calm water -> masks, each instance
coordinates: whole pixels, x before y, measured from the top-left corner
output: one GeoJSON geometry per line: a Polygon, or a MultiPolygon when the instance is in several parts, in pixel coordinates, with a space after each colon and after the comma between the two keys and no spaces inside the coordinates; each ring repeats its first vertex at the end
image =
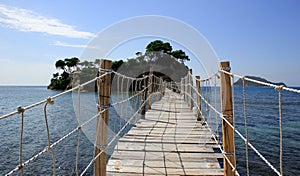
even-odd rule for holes
{"type": "MultiPolygon", "coordinates": [[[[247,88],[247,113],[250,142],[279,170],[279,129],[278,106],[278,93],[274,89],[268,88],[247,88]]],[[[300,175],[300,171],[297,168],[300,162],[300,129],[300,125],[298,122],[300,118],[300,95],[284,91],[283,94],[283,162],[285,175],[300,175]]],[[[78,126],[77,115],[77,94],[68,93],[67,95],[57,98],[54,105],[49,105],[47,111],[52,143],[78,126]]],[[[0,175],[4,174],[15,168],[19,160],[19,140],[21,119],[19,114],[12,117],[0,121],[0,175]]],[[[25,122],[23,142],[23,161],[28,159],[41,150],[47,145],[47,136],[43,111],[43,106],[39,106],[25,112],[25,122]]],[[[25,106],[49,97],[61,92],[47,90],[46,87],[0,87],[0,115],[13,111],[20,105],[25,106]]],[[[76,132],[54,148],[55,152],[57,169],[57,174],[62,175],[75,175],[75,164],[78,136],[79,132],[76,132]]],[[[126,104],[110,111],[110,138],[113,138],[113,132],[118,130],[132,114],[139,102],[140,98],[132,100],[126,104]],[[119,115],[125,116],[120,120],[119,115]],[[133,107],[132,109],[124,108],[126,107],[133,107]]],[[[93,150],[94,146],[93,142],[94,134],[88,130],[95,127],[92,121],[91,124],[82,129],[86,132],[81,134],[80,143],[79,168],[80,172],[84,169],[93,157],[93,150]]],[[[52,174],[52,164],[51,153],[48,152],[25,167],[25,173],[29,175],[52,174]]],[[[95,93],[81,93],[81,122],[85,121],[96,113],[95,93]]],[[[237,87],[234,91],[235,117],[236,128],[244,134],[245,129],[244,125],[242,88],[237,87]]],[[[276,175],[249,149],[250,175],[276,175]]],[[[237,165],[240,175],[245,175],[245,144],[236,136],[237,165]]],[[[220,131],[220,121],[216,121],[214,113],[207,108],[206,115],[209,122],[215,131],[220,131]]],[[[214,93],[210,97],[211,103],[219,106],[219,104],[214,102],[214,93]]],[[[122,95],[113,95],[113,100],[123,98],[122,95]]],[[[92,167],[87,173],[92,174],[92,167]]],[[[215,97],[218,101],[218,92],[215,97]]]]}

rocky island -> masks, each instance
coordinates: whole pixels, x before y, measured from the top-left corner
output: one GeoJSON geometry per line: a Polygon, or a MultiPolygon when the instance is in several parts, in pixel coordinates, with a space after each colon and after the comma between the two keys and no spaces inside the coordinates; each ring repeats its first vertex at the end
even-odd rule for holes
{"type": "MultiPolygon", "coordinates": [[[[277,82],[279,83],[269,81],[263,78],[255,76],[246,76],[246,78],[254,79],[255,80],[268,83],[280,86],[281,85],[285,86],[286,88],[286,84],[282,82],[277,82]]],[[[244,82],[246,83],[246,86],[255,87],[261,87],[265,85],[263,85],[249,81],[244,82]]],[[[236,86],[243,86],[243,82],[242,79],[240,79],[233,84],[236,86]]]]}

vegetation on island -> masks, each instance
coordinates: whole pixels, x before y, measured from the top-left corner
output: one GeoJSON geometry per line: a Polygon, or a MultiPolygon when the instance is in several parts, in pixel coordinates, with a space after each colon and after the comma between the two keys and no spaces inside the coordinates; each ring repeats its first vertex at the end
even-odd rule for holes
{"type": "MultiPolygon", "coordinates": [[[[282,82],[277,82],[279,83],[269,81],[264,78],[259,77],[255,76],[244,76],[247,78],[252,79],[263,82],[273,84],[279,86],[283,85],[284,86],[286,87],[286,84],[282,82]]],[[[254,87],[263,87],[264,85],[249,81],[246,81],[245,84],[245,86],[254,87]]],[[[238,80],[233,84],[236,86],[243,86],[243,81],[244,80],[240,79],[238,80]]]]}
{"type": "MultiPolygon", "coordinates": [[[[156,76],[161,77],[165,80],[169,81],[173,80],[176,81],[180,81],[181,78],[186,75],[188,70],[184,63],[190,59],[183,50],[174,50],[169,42],[164,42],[160,40],[156,40],[149,43],[146,47],[144,52],[136,52],[135,58],[130,58],[125,61],[121,60],[115,61],[112,62],[112,70],[120,72],[122,74],[132,77],[141,77],[144,75],[149,74],[149,70],[150,64],[154,69],[153,74],[156,76]]],[[[92,79],[96,77],[99,69],[100,59],[96,59],[94,62],[86,61],[80,62],[80,59],[76,57],[67,58],[56,61],[55,66],[59,72],[54,73],[50,83],[47,89],[58,90],[66,90],[72,88],[73,84],[83,83],[92,79]]]]}

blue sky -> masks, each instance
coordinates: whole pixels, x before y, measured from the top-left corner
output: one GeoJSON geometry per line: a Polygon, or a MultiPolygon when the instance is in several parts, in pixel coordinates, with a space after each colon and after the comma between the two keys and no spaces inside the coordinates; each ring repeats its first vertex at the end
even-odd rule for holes
{"type": "MultiPolygon", "coordinates": [[[[20,0],[16,1],[6,0],[0,0],[0,85],[47,85],[55,69],[54,64],[56,60],[74,56],[80,57],[86,45],[100,32],[121,20],[138,16],[149,15],[159,15],[174,18],[190,25],[200,32],[210,43],[221,60],[230,60],[233,72],[243,75],[261,76],[273,81],[283,81],[290,86],[300,86],[299,72],[300,60],[300,1],[296,0],[281,1],[277,0],[229,1],[205,0],[163,0],[142,1],[138,0],[118,1],[114,0],[108,1],[82,1],[54,0],[50,1],[30,0],[20,0]]],[[[116,53],[111,55],[112,59],[125,59],[134,55],[136,51],[143,51],[150,38],[126,43],[116,53]]],[[[175,48],[180,47],[174,44],[175,48]]]]}

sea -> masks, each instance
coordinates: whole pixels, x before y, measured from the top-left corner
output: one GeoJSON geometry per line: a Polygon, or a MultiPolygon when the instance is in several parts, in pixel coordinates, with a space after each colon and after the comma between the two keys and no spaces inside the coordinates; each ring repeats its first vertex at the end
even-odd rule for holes
{"type": "MultiPolygon", "coordinates": [[[[236,129],[240,131],[244,136],[247,127],[249,134],[249,141],[278,171],[280,166],[279,127],[279,100],[278,91],[271,88],[261,87],[246,87],[246,112],[244,109],[244,96],[242,87],[234,87],[233,92],[234,112],[236,129]],[[245,125],[244,111],[246,113],[247,125],[245,125]]],[[[54,105],[48,105],[46,110],[49,127],[51,144],[61,138],[77,127],[78,123],[82,123],[97,114],[96,97],[96,93],[86,92],[82,92],[79,97],[77,92],[71,92],[54,99],[54,105]],[[79,121],[77,115],[80,114],[79,121]]],[[[78,170],[80,174],[87,166],[94,156],[95,120],[85,126],[80,130],[75,132],[54,147],[56,163],[56,175],[76,175],[76,155],[78,158],[78,170]]],[[[284,175],[300,175],[299,167],[300,163],[300,95],[292,92],[282,91],[283,137],[283,169],[284,175]]],[[[19,164],[21,121],[21,114],[17,114],[0,121],[0,175],[4,175],[15,168],[19,164]]],[[[25,111],[24,116],[23,151],[22,158],[23,162],[29,159],[44,149],[48,145],[43,104],[25,111]]],[[[43,100],[48,97],[62,92],[49,90],[44,86],[0,86],[0,116],[15,111],[18,106],[25,107],[36,102],[43,100]]],[[[116,132],[123,127],[133,114],[138,109],[141,99],[139,95],[122,105],[117,105],[110,110],[109,129],[109,140],[117,138],[116,132]]],[[[25,175],[52,175],[53,169],[53,163],[50,151],[31,161],[24,169],[25,175]]],[[[249,157],[248,159],[250,175],[276,175],[264,161],[255,154],[249,146],[249,157]]],[[[245,142],[235,134],[235,140],[237,172],[241,175],[247,175],[246,162],[245,142]]],[[[211,127],[216,133],[220,133],[221,129],[221,121],[213,110],[204,104],[202,104],[203,114],[211,127]]],[[[210,103],[219,107],[219,88],[209,87],[211,88],[203,88],[203,95],[207,95],[210,103]]],[[[130,95],[124,94],[116,94],[112,93],[112,103],[121,99],[125,99],[130,95]]],[[[124,135],[141,116],[137,114],[133,120],[119,136],[124,135]]],[[[92,175],[93,171],[93,166],[87,170],[86,175],[92,175]]],[[[108,152],[108,157],[115,146],[114,142],[108,152]]]]}

